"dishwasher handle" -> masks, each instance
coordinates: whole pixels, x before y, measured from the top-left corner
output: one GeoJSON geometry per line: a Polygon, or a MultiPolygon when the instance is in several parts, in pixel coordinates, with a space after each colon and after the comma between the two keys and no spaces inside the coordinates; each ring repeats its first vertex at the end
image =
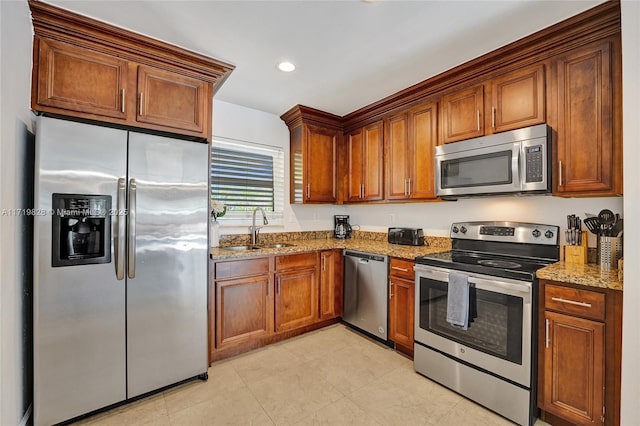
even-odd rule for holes
{"type": "Polygon", "coordinates": [[[344,256],[346,256],[358,258],[359,263],[368,263],[368,261],[374,261],[388,263],[388,256],[374,254],[354,251],[348,250],[344,250],[344,256]]]}

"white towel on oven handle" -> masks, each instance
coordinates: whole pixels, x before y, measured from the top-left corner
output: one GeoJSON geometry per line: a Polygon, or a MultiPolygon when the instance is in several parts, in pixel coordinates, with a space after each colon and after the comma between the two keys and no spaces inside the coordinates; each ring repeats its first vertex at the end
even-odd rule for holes
{"type": "Polygon", "coordinates": [[[454,272],[449,272],[447,299],[447,312],[446,321],[451,324],[466,330],[468,326],[469,300],[469,283],[468,276],[454,272]]]}

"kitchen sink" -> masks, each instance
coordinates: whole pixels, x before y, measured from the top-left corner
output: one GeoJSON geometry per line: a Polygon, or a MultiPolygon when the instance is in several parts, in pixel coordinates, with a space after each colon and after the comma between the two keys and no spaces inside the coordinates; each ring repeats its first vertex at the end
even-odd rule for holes
{"type": "Polygon", "coordinates": [[[221,250],[240,251],[254,250],[265,249],[273,249],[278,248],[291,247],[295,244],[285,243],[273,243],[275,244],[253,245],[240,245],[236,246],[220,247],[221,250]]]}
{"type": "Polygon", "coordinates": [[[286,243],[277,243],[273,244],[269,244],[261,245],[259,247],[267,249],[268,247],[269,249],[278,248],[290,247],[294,246],[294,244],[286,243]]]}
{"type": "Polygon", "coordinates": [[[226,250],[236,251],[255,250],[263,248],[261,246],[253,245],[240,245],[238,246],[219,247],[221,248],[219,249],[226,250]]]}

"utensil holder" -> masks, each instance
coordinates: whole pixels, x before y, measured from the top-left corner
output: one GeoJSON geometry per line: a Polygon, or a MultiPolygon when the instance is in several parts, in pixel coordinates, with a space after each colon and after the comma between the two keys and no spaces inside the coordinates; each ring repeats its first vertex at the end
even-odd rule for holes
{"type": "Polygon", "coordinates": [[[577,246],[567,245],[564,246],[564,259],[565,263],[570,263],[583,264],[587,263],[588,255],[587,238],[587,231],[582,231],[581,241],[581,245],[577,246]]]}
{"type": "Polygon", "coordinates": [[[597,258],[600,265],[601,269],[605,269],[616,268],[618,260],[622,257],[622,237],[599,236],[598,239],[598,247],[597,245],[598,254],[597,258]]]}

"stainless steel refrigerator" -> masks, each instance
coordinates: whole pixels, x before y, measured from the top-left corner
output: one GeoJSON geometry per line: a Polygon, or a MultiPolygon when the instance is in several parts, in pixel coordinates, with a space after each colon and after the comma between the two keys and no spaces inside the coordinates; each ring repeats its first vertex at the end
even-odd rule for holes
{"type": "Polygon", "coordinates": [[[209,201],[207,144],[38,116],[36,127],[34,286],[34,417],[36,426],[57,423],[193,377],[207,378],[207,278],[209,201]]]}

